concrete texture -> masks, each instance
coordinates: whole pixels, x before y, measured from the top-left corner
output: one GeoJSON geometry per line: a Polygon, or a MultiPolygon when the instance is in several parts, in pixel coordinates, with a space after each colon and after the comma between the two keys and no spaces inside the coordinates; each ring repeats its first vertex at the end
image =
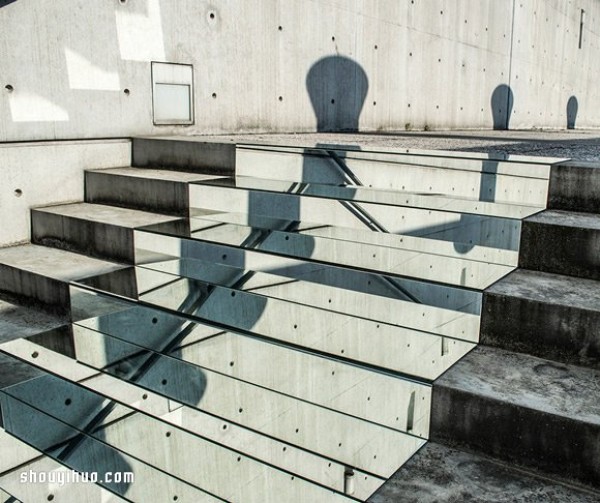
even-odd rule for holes
{"type": "Polygon", "coordinates": [[[101,141],[21,143],[15,144],[0,144],[0,206],[2,210],[2,225],[0,229],[0,247],[30,241],[30,219],[29,208],[39,206],[79,200],[83,200],[83,174],[85,169],[112,167],[129,164],[131,156],[131,145],[129,140],[105,140],[101,141]]]}
{"type": "MultiPolygon", "coordinates": [[[[577,160],[576,165],[591,165],[600,160],[600,133],[596,129],[581,130],[487,131],[483,130],[390,132],[374,133],[365,132],[357,133],[316,133],[205,135],[197,138],[203,140],[258,144],[309,146],[326,145],[351,146],[370,149],[380,148],[457,151],[472,153],[486,158],[502,160],[521,155],[548,158],[556,162],[557,158],[577,160]]],[[[564,164],[569,165],[565,160],[564,164]]]]}
{"type": "Polygon", "coordinates": [[[522,227],[521,244],[519,264],[523,268],[591,279],[600,279],[600,215],[588,213],[580,213],[552,210],[543,212],[525,220],[522,227]]]}
{"type": "Polygon", "coordinates": [[[140,227],[170,221],[175,217],[123,208],[86,203],[76,203],[36,209],[32,210],[32,242],[36,244],[50,246],[73,251],[96,257],[122,262],[133,263],[135,259],[134,252],[133,229],[140,227]]]}
{"type": "Polygon", "coordinates": [[[246,131],[308,131],[332,129],[393,130],[435,128],[570,127],[599,126],[596,57],[600,40],[593,28],[598,23],[599,7],[595,0],[564,4],[563,0],[523,0],[519,2],[488,0],[441,0],[437,2],[267,0],[257,5],[244,2],[221,3],[153,0],[94,3],[84,0],[59,0],[42,5],[11,1],[0,9],[0,24],[20,28],[1,32],[0,47],[4,47],[0,141],[101,136],[246,131]],[[151,61],[193,64],[195,123],[189,126],[154,126],[152,105],[151,61]],[[579,49],[580,9],[586,12],[579,49]],[[23,62],[34,62],[24,73],[23,62]]]}
{"type": "Polygon", "coordinates": [[[79,279],[116,270],[123,267],[117,264],[92,258],[66,251],[35,245],[23,245],[0,249],[0,288],[2,292],[40,302],[53,307],[60,314],[64,314],[69,304],[68,281],[79,279]]]}
{"type": "Polygon", "coordinates": [[[600,488],[600,457],[597,452],[600,441],[600,404],[597,399],[600,374],[597,370],[560,364],[530,356],[479,346],[435,383],[432,406],[431,440],[483,453],[517,465],[525,466],[600,488]]]}
{"type": "Polygon", "coordinates": [[[489,289],[484,294],[481,330],[481,342],[485,344],[528,353],[560,361],[596,367],[600,366],[600,281],[524,270],[520,269],[512,273],[489,289]]]}
{"type": "Polygon", "coordinates": [[[186,216],[189,209],[188,182],[211,179],[215,175],[206,175],[195,173],[162,169],[128,168],[120,168],[86,171],[85,176],[85,201],[89,202],[136,209],[153,211],[171,215],[186,216]]]}
{"type": "Polygon", "coordinates": [[[592,503],[600,500],[600,494],[586,489],[562,484],[555,479],[551,480],[534,473],[521,470],[514,467],[483,456],[450,448],[431,441],[424,447],[373,495],[368,499],[369,503],[441,503],[483,502],[490,503],[546,503],[550,502],[573,503],[592,503]]]}
{"type": "Polygon", "coordinates": [[[132,148],[132,165],[139,167],[155,167],[169,169],[177,169],[217,175],[233,175],[235,171],[235,145],[219,142],[201,141],[197,138],[193,139],[179,137],[176,141],[168,137],[153,137],[151,138],[134,138],[132,148]]]}
{"type": "Polygon", "coordinates": [[[591,212],[600,212],[600,162],[591,162],[571,161],[555,166],[551,175],[548,207],[554,209],[591,212]]]}

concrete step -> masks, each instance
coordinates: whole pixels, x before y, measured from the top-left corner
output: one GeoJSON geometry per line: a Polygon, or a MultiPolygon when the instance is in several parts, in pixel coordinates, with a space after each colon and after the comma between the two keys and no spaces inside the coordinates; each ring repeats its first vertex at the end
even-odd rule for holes
{"type": "Polygon", "coordinates": [[[89,257],[63,250],[30,244],[17,246],[0,249],[0,292],[8,294],[29,302],[39,302],[54,311],[63,314],[68,312],[70,304],[68,282],[121,269],[122,265],[89,257]]]}
{"type": "Polygon", "coordinates": [[[76,203],[33,209],[31,213],[32,223],[32,243],[65,249],[111,260],[130,263],[134,263],[134,248],[133,231],[137,228],[149,225],[172,221],[174,217],[124,208],[88,203],[76,203]]]}
{"type": "Polygon", "coordinates": [[[141,137],[132,139],[132,165],[139,167],[166,167],[170,169],[190,171],[201,173],[220,175],[233,175],[235,171],[236,159],[236,144],[232,141],[206,141],[197,137],[175,136],[167,137],[141,137]]]}
{"type": "Polygon", "coordinates": [[[570,211],[600,213],[600,163],[596,162],[569,161],[552,166],[550,180],[548,204],[548,208],[570,211]]]}
{"type": "Polygon", "coordinates": [[[519,263],[522,268],[549,272],[592,279],[600,279],[600,214],[560,211],[562,210],[549,210],[528,218],[523,222],[519,263]]]}
{"type": "Polygon", "coordinates": [[[484,292],[480,341],[485,344],[526,353],[563,362],[600,368],[600,281],[519,269],[506,277],[484,292]]]}
{"type": "Polygon", "coordinates": [[[488,455],[509,463],[535,469],[554,477],[560,477],[596,488],[600,488],[600,457],[597,452],[600,441],[600,404],[598,394],[599,370],[561,364],[527,355],[480,346],[462,360],[434,384],[432,405],[431,440],[488,455]]]}
{"type": "Polygon", "coordinates": [[[473,501],[491,503],[544,503],[551,502],[574,503],[592,503],[600,500],[600,493],[578,486],[564,484],[554,479],[550,480],[534,472],[528,472],[480,455],[454,449],[431,441],[416,454],[377,491],[368,499],[369,503],[429,503],[473,501]]]}
{"type": "Polygon", "coordinates": [[[216,177],[212,175],[164,169],[151,169],[128,167],[121,167],[108,169],[85,171],[85,200],[90,203],[104,204],[122,207],[160,212],[164,214],[186,216],[189,208],[188,183],[195,181],[209,180],[216,177]]]}

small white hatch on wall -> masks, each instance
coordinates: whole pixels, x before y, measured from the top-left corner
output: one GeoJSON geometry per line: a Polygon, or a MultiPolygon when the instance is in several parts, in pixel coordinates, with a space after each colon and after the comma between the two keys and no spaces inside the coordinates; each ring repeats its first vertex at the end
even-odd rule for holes
{"type": "Polygon", "coordinates": [[[193,124],[194,120],[193,97],[193,65],[156,62],[152,62],[151,66],[152,78],[153,114],[153,121],[155,125],[184,125],[193,124]]]}

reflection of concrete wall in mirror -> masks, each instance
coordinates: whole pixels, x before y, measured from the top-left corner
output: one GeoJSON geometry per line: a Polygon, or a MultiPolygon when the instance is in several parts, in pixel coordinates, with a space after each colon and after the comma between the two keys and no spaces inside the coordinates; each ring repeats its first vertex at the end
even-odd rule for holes
{"type": "Polygon", "coordinates": [[[575,129],[578,110],[578,101],[576,96],[571,96],[568,100],[566,109],[567,121],[567,129],[575,129]]]}

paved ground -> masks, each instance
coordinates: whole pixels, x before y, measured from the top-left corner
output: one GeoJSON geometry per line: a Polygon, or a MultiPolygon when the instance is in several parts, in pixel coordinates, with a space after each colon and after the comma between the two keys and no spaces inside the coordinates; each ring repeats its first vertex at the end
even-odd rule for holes
{"type": "Polygon", "coordinates": [[[433,150],[455,150],[490,153],[560,157],[591,161],[600,161],[600,130],[538,130],[516,131],[488,131],[470,130],[468,131],[453,131],[385,133],[301,133],[279,134],[215,135],[205,136],[200,138],[220,141],[270,143],[308,146],[318,143],[328,143],[348,145],[360,145],[364,148],[368,146],[433,150]]]}

